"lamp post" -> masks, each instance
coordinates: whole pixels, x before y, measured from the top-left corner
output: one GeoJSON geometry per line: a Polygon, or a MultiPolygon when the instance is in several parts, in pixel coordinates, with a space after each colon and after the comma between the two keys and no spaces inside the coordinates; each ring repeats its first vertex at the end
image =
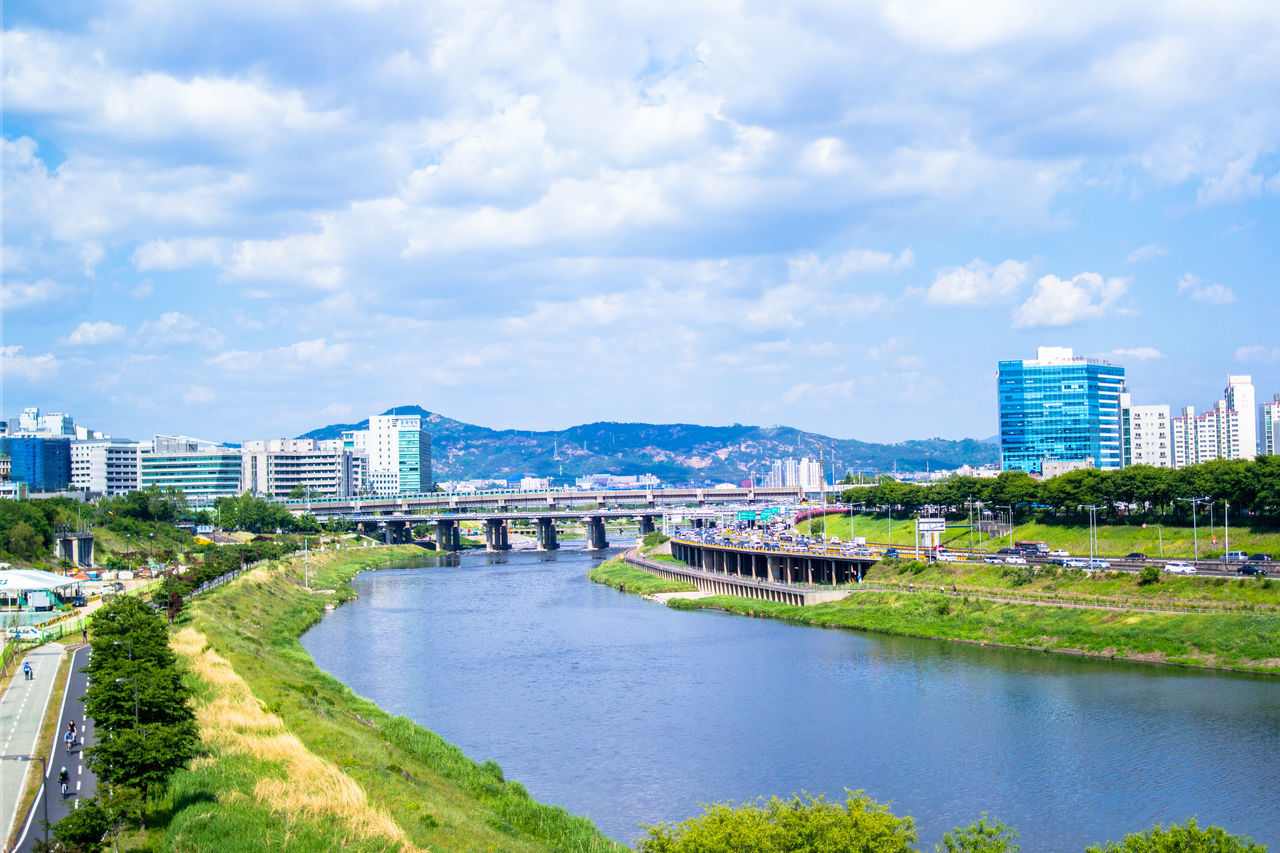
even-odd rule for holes
{"type": "Polygon", "coordinates": [[[46,757],[39,755],[9,754],[0,756],[0,760],[24,761],[29,762],[35,760],[40,761],[42,766],[41,786],[43,790],[44,830],[44,843],[48,845],[48,831],[49,827],[48,812],[48,797],[46,783],[48,776],[48,769],[46,757]]]}
{"type": "Polygon", "coordinates": [[[1012,549],[1013,543],[1012,534],[1013,530],[1012,505],[993,505],[997,509],[1004,509],[1008,511],[1008,521],[1009,529],[1008,533],[1009,541],[1009,545],[1012,549]]]}
{"type": "Polygon", "coordinates": [[[1224,498],[1224,553],[1230,553],[1229,525],[1229,502],[1224,498]]]}
{"type": "Polygon", "coordinates": [[[1099,507],[1092,505],[1084,507],[1090,511],[1090,559],[1091,565],[1095,558],[1096,548],[1096,512],[1099,507]]]}
{"type": "Polygon", "coordinates": [[[1179,501],[1187,502],[1191,504],[1193,524],[1194,562],[1198,563],[1198,532],[1196,510],[1197,505],[1201,503],[1207,502],[1208,498],[1178,498],[1179,501]]]}
{"type": "Polygon", "coordinates": [[[128,657],[131,662],[132,660],[132,645],[131,640],[127,639],[122,641],[120,640],[112,641],[112,645],[119,645],[123,644],[127,645],[128,653],[128,657]]]}

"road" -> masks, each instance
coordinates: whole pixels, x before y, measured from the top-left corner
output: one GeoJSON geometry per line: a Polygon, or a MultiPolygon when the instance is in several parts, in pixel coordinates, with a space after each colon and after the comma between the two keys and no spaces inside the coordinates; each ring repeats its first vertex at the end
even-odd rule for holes
{"type": "Polygon", "coordinates": [[[88,663],[90,651],[86,644],[73,647],[70,675],[64,695],[59,700],[61,710],[57,736],[48,757],[48,776],[27,818],[24,830],[14,849],[26,853],[44,836],[41,820],[45,820],[47,795],[47,820],[54,825],[79,804],[80,799],[92,796],[96,790],[96,778],[85,764],[83,755],[85,748],[94,745],[94,727],[92,721],[84,717],[82,699],[87,691],[88,678],[84,670],[88,663]],[[69,752],[61,738],[69,720],[75,720],[81,742],[69,752]],[[70,777],[69,794],[64,798],[60,793],[57,774],[63,765],[67,768],[70,777]]]}

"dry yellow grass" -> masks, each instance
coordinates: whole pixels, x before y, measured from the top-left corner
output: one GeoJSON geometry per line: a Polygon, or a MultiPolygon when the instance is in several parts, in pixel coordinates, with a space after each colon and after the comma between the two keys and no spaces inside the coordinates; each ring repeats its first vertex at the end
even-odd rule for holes
{"type": "Polygon", "coordinates": [[[176,652],[186,659],[193,673],[212,688],[212,698],[197,705],[196,714],[202,738],[212,747],[280,764],[280,775],[261,779],[255,787],[255,797],[269,808],[292,818],[303,815],[335,817],[349,828],[351,838],[384,841],[403,850],[414,850],[402,828],[385,813],[370,806],[362,788],[331,762],[310,753],[298,738],[286,730],[280,718],[266,709],[226,660],[207,647],[204,635],[189,627],[174,636],[172,644],[176,652]]]}

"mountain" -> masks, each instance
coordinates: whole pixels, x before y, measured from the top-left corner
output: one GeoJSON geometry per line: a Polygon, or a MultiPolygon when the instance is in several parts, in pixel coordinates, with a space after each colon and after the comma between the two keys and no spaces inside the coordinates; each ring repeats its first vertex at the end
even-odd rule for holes
{"type": "MultiPolygon", "coordinates": [[[[419,414],[432,437],[433,477],[438,480],[533,476],[566,479],[599,472],[623,475],[653,473],[665,482],[739,482],[752,476],[761,482],[775,459],[818,456],[820,443],[824,460],[837,459],[839,476],[846,471],[912,472],[998,462],[999,446],[973,439],[953,441],[938,438],[884,444],[838,439],[783,426],[761,427],[736,424],[722,427],[679,424],[596,422],[553,431],[495,430],[451,419],[416,406],[398,406],[382,414],[419,414]]],[[[368,428],[368,420],[353,424],[333,424],[307,432],[300,438],[326,439],[339,438],[344,430],[368,428]]]]}

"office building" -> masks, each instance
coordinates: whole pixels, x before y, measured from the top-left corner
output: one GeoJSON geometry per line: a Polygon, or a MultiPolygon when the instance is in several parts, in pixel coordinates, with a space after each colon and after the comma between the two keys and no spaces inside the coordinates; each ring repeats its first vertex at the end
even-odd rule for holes
{"type": "Polygon", "coordinates": [[[238,495],[241,490],[242,461],[240,450],[182,436],[168,436],[156,435],[151,448],[142,450],[139,457],[139,487],[175,488],[184,492],[189,503],[203,506],[218,497],[238,495]]]}
{"type": "Polygon", "coordinates": [[[362,484],[364,490],[377,494],[413,494],[430,492],[432,488],[431,465],[431,436],[423,429],[420,415],[399,415],[393,414],[371,416],[368,429],[343,432],[344,445],[349,444],[352,450],[362,449],[368,457],[368,465],[365,471],[362,484]]]}
{"type": "Polygon", "coordinates": [[[0,454],[9,458],[11,481],[25,483],[31,492],[55,492],[67,489],[71,479],[70,439],[63,437],[46,437],[27,435],[0,437],[0,454]]]}
{"type": "Polygon", "coordinates": [[[1258,451],[1260,455],[1280,455],[1280,393],[1276,393],[1273,402],[1263,403],[1259,408],[1259,416],[1260,426],[1258,451]]]}
{"type": "Polygon", "coordinates": [[[71,484],[73,488],[92,493],[110,495],[122,495],[138,489],[140,484],[139,461],[142,444],[124,439],[92,439],[71,441],[71,484]]]}
{"type": "Polygon", "coordinates": [[[1116,469],[1122,465],[1120,395],[1124,386],[1125,368],[1099,360],[1077,357],[1070,348],[1040,347],[1034,360],[998,362],[999,427],[1003,468],[1040,473],[1045,462],[1070,462],[1091,459],[1098,469],[1116,469]]]}
{"type": "Polygon", "coordinates": [[[270,439],[244,442],[241,452],[242,459],[241,488],[245,491],[272,499],[285,499],[300,488],[305,498],[346,497],[352,495],[352,454],[330,443],[325,448],[312,439],[270,439]]]}
{"type": "Polygon", "coordinates": [[[1141,465],[1169,468],[1174,466],[1172,430],[1169,405],[1134,406],[1128,392],[1120,394],[1122,466],[1141,465]]]}

